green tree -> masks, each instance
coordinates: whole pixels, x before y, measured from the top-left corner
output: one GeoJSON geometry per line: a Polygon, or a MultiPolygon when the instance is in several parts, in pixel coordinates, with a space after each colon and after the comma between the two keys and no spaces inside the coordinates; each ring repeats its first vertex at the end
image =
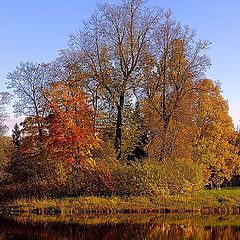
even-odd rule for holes
{"type": "Polygon", "coordinates": [[[12,133],[12,141],[16,149],[17,150],[19,151],[20,150],[21,140],[21,135],[20,126],[16,123],[13,128],[12,133]]]}
{"type": "Polygon", "coordinates": [[[22,176],[22,170],[23,164],[21,155],[20,151],[21,143],[21,135],[20,126],[16,123],[13,128],[12,131],[12,137],[13,151],[11,163],[9,167],[9,171],[13,177],[13,181],[17,182],[18,180],[22,179],[21,174],[22,176]]]}

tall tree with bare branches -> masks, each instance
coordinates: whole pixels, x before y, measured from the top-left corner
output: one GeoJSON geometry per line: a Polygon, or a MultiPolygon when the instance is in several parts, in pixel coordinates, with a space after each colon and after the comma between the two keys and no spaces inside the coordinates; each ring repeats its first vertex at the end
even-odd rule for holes
{"type": "Polygon", "coordinates": [[[153,37],[151,44],[148,49],[149,51],[146,57],[146,65],[144,69],[145,81],[146,103],[145,108],[149,114],[156,116],[155,127],[150,117],[149,125],[154,134],[153,140],[158,140],[158,148],[153,151],[159,152],[159,160],[162,161],[172,154],[173,144],[171,130],[176,122],[183,123],[186,115],[182,114],[179,119],[179,113],[183,105],[188,106],[190,115],[191,109],[191,105],[187,104],[186,99],[189,99],[188,103],[191,103],[191,96],[196,89],[195,85],[204,74],[205,70],[210,64],[208,57],[203,53],[209,46],[209,41],[205,40],[196,40],[196,36],[195,32],[190,30],[187,26],[182,26],[174,20],[170,11],[165,11],[162,21],[159,24],[158,28],[153,37]]]}
{"type": "Polygon", "coordinates": [[[84,53],[86,67],[90,77],[97,82],[103,93],[105,98],[115,107],[116,113],[115,148],[118,159],[121,159],[122,134],[123,116],[126,98],[130,95],[133,95],[133,90],[138,84],[138,77],[141,72],[141,67],[143,63],[143,57],[145,49],[153,34],[155,27],[160,15],[160,11],[156,10],[150,10],[146,8],[143,0],[125,0],[119,5],[104,4],[99,7],[96,12],[89,21],[85,23],[85,28],[81,31],[71,36],[71,43],[74,48],[79,50],[84,53]]]}
{"type": "Polygon", "coordinates": [[[38,151],[42,152],[43,140],[43,134],[42,118],[46,115],[47,111],[44,98],[41,93],[41,89],[45,87],[47,80],[47,69],[44,64],[39,64],[31,62],[25,62],[27,63],[20,62],[20,63],[13,72],[10,72],[7,77],[7,87],[13,90],[16,97],[16,100],[14,106],[14,111],[17,115],[21,115],[29,117],[33,120],[31,124],[36,130],[38,146],[38,151]]]}

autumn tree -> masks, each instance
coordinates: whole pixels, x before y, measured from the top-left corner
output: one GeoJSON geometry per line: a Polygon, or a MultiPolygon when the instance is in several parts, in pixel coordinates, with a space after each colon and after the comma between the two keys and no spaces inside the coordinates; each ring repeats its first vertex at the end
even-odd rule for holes
{"type": "Polygon", "coordinates": [[[197,86],[199,90],[197,96],[195,103],[196,113],[195,118],[195,122],[197,126],[197,134],[195,145],[193,159],[199,163],[204,165],[205,169],[205,179],[207,184],[211,187],[220,187],[223,182],[227,180],[230,180],[238,164],[236,152],[233,143],[234,131],[232,120],[228,113],[228,104],[221,94],[221,89],[219,84],[208,79],[204,79],[198,82],[197,86]]]}
{"type": "Polygon", "coordinates": [[[159,22],[158,29],[155,33],[152,40],[152,45],[148,50],[146,57],[146,64],[144,68],[145,83],[144,85],[146,96],[144,104],[145,108],[146,123],[147,123],[154,136],[152,142],[155,146],[153,150],[157,152],[159,156],[159,160],[162,161],[172,156],[174,148],[176,153],[176,140],[181,139],[187,139],[184,135],[186,130],[185,126],[189,123],[191,124],[191,102],[192,102],[196,84],[204,73],[209,64],[209,59],[204,55],[204,51],[208,48],[209,42],[205,40],[196,41],[196,33],[192,31],[186,26],[182,26],[174,20],[170,11],[165,11],[162,22],[159,22]]]}
{"type": "Polygon", "coordinates": [[[5,120],[7,116],[6,109],[6,105],[10,103],[11,95],[10,93],[6,92],[0,92],[0,135],[4,135],[5,134],[7,130],[7,126],[4,124],[4,120],[5,120]]]}
{"type": "Polygon", "coordinates": [[[10,178],[9,174],[7,172],[7,168],[11,160],[12,149],[11,140],[6,136],[5,135],[7,131],[7,127],[4,123],[4,119],[5,120],[7,116],[6,109],[6,105],[9,104],[11,97],[11,95],[9,93],[5,92],[1,92],[0,95],[0,184],[1,184],[10,178]]]}
{"type": "Polygon", "coordinates": [[[234,128],[234,136],[232,142],[231,140],[231,144],[233,144],[235,148],[236,154],[236,166],[232,172],[233,172],[233,175],[231,181],[229,182],[229,186],[240,186],[240,154],[240,130],[238,126],[235,130],[234,128]]]}
{"type": "Polygon", "coordinates": [[[11,180],[11,176],[8,171],[8,168],[11,162],[13,147],[11,142],[11,138],[8,138],[10,137],[0,135],[0,185],[1,185],[11,180]]]}
{"type": "Polygon", "coordinates": [[[91,161],[91,150],[97,142],[97,137],[95,136],[92,111],[90,108],[87,96],[81,87],[85,77],[84,74],[79,71],[74,64],[70,64],[70,61],[62,62],[60,58],[50,66],[51,70],[59,78],[55,78],[55,82],[51,82],[48,88],[45,88],[42,93],[48,105],[49,113],[46,118],[46,122],[48,130],[48,136],[47,147],[50,151],[52,155],[70,162],[79,162],[85,164],[86,161],[91,161]]]}
{"type": "Polygon", "coordinates": [[[81,31],[71,36],[71,43],[73,48],[84,53],[84,58],[86,65],[86,70],[93,81],[95,81],[101,90],[104,97],[109,103],[109,105],[114,107],[116,112],[115,119],[115,147],[118,160],[121,158],[122,144],[122,132],[125,106],[127,97],[133,95],[133,90],[138,84],[138,76],[141,72],[141,68],[144,50],[151,38],[155,28],[155,25],[159,17],[159,11],[155,10],[148,10],[144,5],[144,1],[140,0],[125,0],[119,5],[114,5],[106,4],[100,5],[96,12],[89,21],[85,23],[85,28],[81,31]]]}
{"type": "Polygon", "coordinates": [[[36,133],[39,139],[35,139],[38,143],[38,151],[43,155],[43,131],[42,122],[41,122],[47,111],[44,98],[42,96],[40,91],[45,85],[47,80],[46,76],[47,76],[46,68],[43,64],[39,64],[31,62],[25,62],[27,63],[20,62],[19,66],[13,72],[9,73],[7,77],[8,81],[6,83],[8,88],[13,89],[14,93],[16,97],[16,101],[14,105],[14,111],[17,115],[21,115],[30,117],[28,121],[32,120],[34,122],[30,123],[37,129],[36,133]]]}

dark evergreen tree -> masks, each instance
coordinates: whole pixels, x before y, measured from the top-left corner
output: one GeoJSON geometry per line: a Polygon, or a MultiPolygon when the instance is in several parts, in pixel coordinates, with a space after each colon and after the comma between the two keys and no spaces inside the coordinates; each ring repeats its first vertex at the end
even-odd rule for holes
{"type": "Polygon", "coordinates": [[[22,174],[22,160],[20,151],[21,143],[21,133],[20,126],[16,123],[13,128],[12,133],[12,142],[14,146],[14,152],[12,158],[11,164],[9,167],[9,173],[12,175],[13,179],[14,182],[19,181],[23,178],[22,174]]]}
{"type": "Polygon", "coordinates": [[[16,149],[17,150],[19,151],[20,150],[21,138],[21,134],[19,125],[16,123],[14,126],[13,130],[12,131],[12,141],[16,149]]]}

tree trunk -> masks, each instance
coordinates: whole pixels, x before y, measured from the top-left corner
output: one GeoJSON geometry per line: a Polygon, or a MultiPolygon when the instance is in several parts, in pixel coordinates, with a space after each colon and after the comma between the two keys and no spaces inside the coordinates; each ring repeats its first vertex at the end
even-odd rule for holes
{"type": "Polygon", "coordinates": [[[124,104],[124,96],[123,92],[120,96],[120,100],[118,105],[117,106],[117,120],[116,127],[115,144],[115,149],[117,157],[117,159],[120,159],[121,157],[121,153],[122,137],[122,112],[124,104]]]}
{"type": "Polygon", "coordinates": [[[159,161],[161,162],[165,160],[166,154],[167,138],[168,129],[169,125],[169,119],[166,119],[164,124],[163,131],[162,141],[160,155],[159,161]]]}
{"type": "MultiPolygon", "coordinates": [[[[44,156],[44,143],[43,134],[43,130],[41,125],[42,124],[38,122],[38,128],[39,142],[39,151],[41,156],[44,156]]],[[[39,122],[39,119],[38,120],[39,122]]]]}

